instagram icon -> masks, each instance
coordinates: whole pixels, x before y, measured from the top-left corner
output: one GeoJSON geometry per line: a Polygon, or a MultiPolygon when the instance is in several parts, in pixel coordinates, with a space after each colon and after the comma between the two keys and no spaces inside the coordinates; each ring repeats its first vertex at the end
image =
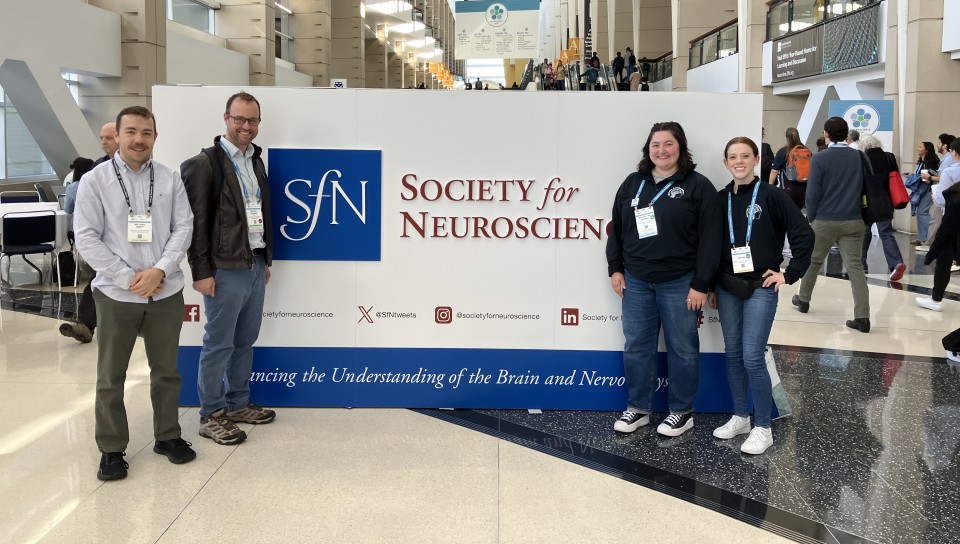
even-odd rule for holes
{"type": "Polygon", "coordinates": [[[452,308],[447,306],[439,306],[435,308],[435,322],[438,324],[450,324],[452,321],[452,308]]]}

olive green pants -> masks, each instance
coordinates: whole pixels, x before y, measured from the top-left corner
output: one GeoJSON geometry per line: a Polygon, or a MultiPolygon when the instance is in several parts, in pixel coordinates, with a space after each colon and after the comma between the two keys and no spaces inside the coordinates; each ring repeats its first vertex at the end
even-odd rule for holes
{"type": "Polygon", "coordinates": [[[834,242],[838,245],[841,257],[848,274],[854,301],[854,318],[870,318],[870,312],[868,287],[862,264],[862,245],[865,229],[865,223],[860,219],[847,221],[827,221],[815,220],[810,224],[815,234],[815,242],[811,257],[811,264],[802,279],[798,294],[800,300],[809,303],[822,266],[834,242]]]}
{"type": "Polygon", "coordinates": [[[98,356],[96,398],[95,407],[96,425],[95,436],[100,452],[124,452],[129,442],[128,424],[124,403],[124,384],[131,355],[138,336],[142,336],[150,369],[150,392],[153,409],[154,436],[156,440],[168,440],[180,437],[181,431],[178,420],[181,380],[177,367],[177,355],[184,308],[182,291],[161,300],[138,303],[119,302],[108,297],[98,290],[94,290],[93,295],[96,304],[98,356]]]}

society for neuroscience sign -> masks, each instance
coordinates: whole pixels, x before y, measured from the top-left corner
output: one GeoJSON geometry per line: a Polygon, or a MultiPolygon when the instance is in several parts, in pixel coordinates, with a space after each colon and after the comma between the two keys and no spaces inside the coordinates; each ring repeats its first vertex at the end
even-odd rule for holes
{"type": "MultiPolygon", "coordinates": [[[[620,300],[611,289],[604,252],[615,191],[639,161],[646,128],[662,120],[664,110],[685,127],[697,167],[720,188],[730,179],[721,162],[724,141],[741,134],[759,140],[762,106],[759,94],[646,93],[641,97],[615,93],[409,93],[390,90],[247,88],[260,101],[263,120],[256,143],[263,147],[270,179],[275,256],[251,378],[255,401],[274,406],[478,407],[623,410],[625,403],[620,300]],[[586,131],[607,159],[599,162],[571,152],[562,135],[586,131]],[[574,118],[564,113],[586,109],[623,112],[633,123],[610,130],[602,118],[574,118]],[[469,130],[416,132],[425,110],[438,118],[455,118],[469,130]]],[[[233,88],[155,87],[154,111],[165,130],[154,155],[163,164],[177,165],[223,131],[221,107],[233,88]]],[[[701,329],[702,372],[697,411],[730,411],[721,334],[716,312],[707,309],[701,329]]],[[[183,405],[196,405],[196,375],[205,319],[200,295],[187,287],[179,353],[183,405]]],[[[663,368],[656,377],[657,405],[664,410],[669,377],[663,368]]]]}
{"type": "Polygon", "coordinates": [[[843,118],[851,129],[859,131],[863,135],[872,135],[878,138],[883,145],[885,149],[892,149],[893,145],[894,109],[894,102],[890,100],[830,100],[828,110],[829,115],[843,118]]]}
{"type": "Polygon", "coordinates": [[[457,59],[480,59],[501,58],[508,59],[537,57],[539,53],[538,37],[539,33],[539,0],[503,0],[494,2],[482,1],[459,1],[455,3],[456,17],[456,42],[455,55],[457,59]]]}

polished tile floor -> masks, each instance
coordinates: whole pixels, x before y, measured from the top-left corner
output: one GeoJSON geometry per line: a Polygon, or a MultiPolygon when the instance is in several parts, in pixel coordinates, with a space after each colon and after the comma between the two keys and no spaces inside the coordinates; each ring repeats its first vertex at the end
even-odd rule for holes
{"type": "MultiPolygon", "coordinates": [[[[0,447],[0,543],[147,542],[627,542],[819,542],[960,543],[960,366],[946,362],[939,338],[960,325],[960,277],[954,276],[942,314],[916,308],[912,298],[930,289],[931,273],[903,243],[911,271],[897,286],[887,283],[883,274],[871,275],[872,332],[864,335],[843,326],[852,311],[849,286],[842,278],[821,278],[809,314],[799,314],[788,303],[796,287],[784,289],[771,343],[795,414],[774,424],[775,446],[765,455],[751,459],[739,453],[741,438],[725,443],[709,434],[724,416],[698,414],[693,432],[665,441],[648,428],[623,438],[610,432],[616,413],[580,412],[281,409],[274,425],[246,429],[251,438],[237,447],[218,446],[197,436],[197,409],[181,408],[181,426],[198,451],[197,461],[176,467],[152,452],[148,373],[142,346],[138,346],[126,386],[132,440],[127,452],[131,475],[123,481],[103,483],[94,477],[99,456],[93,441],[93,409],[96,344],[81,345],[57,334],[58,318],[71,316],[76,295],[27,286],[0,292],[0,447]]],[[[869,258],[871,270],[885,270],[876,250],[869,258]]]]}

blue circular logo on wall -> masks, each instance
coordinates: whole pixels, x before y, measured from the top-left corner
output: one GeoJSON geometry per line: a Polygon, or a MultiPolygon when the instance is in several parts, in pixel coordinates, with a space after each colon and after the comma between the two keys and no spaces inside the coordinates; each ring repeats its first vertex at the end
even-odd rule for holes
{"type": "Polygon", "coordinates": [[[865,104],[856,104],[847,109],[843,116],[853,130],[857,130],[862,134],[872,134],[877,131],[879,124],[879,113],[872,106],[865,104]]]}
{"type": "Polygon", "coordinates": [[[485,17],[488,24],[495,27],[500,27],[506,23],[508,16],[508,10],[502,3],[494,3],[486,10],[485,17]]]}

